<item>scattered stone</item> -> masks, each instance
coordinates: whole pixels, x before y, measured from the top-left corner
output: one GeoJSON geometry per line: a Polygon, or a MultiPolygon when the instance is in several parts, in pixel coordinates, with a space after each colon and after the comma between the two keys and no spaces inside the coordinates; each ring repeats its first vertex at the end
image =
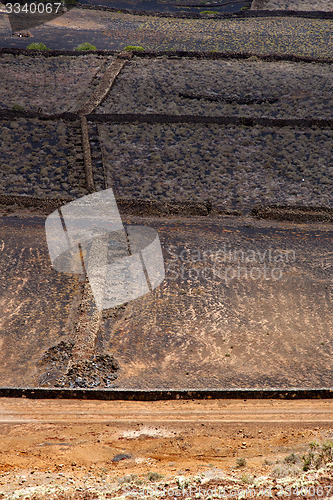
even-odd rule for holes
{"type": "Polygon", "coordinates": [[[32,37],[32,33],[31,35],[30,31],[27,30],[23,30],[18,32],[14,32],[13,31],[12,36],[21,37],[19,38],[24,37],[32,37]]]}
{"type": "Polygon", "coordinates": [[[112,460],[114,462],[119,462],[119,461],[127,459],[131,459],[132,457],[131,455],[125,454],[119,454],[115,456],[112,460]]]}
{"type": "Polygon", "coordinates": [[[70,367],[65,375],[60,378],[55,384],[56,387],[85,388],[91,388],[102,387],[107,388],[114,387],[113,381],[117,378],[117,372],[120,368],[119,364],[112,355],[99,355],[90,360],[79,361],[71,366],[70,367]]]}

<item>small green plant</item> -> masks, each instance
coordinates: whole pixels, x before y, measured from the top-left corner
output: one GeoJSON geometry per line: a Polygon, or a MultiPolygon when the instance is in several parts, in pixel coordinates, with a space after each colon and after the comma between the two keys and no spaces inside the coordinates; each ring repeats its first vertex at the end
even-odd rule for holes
{"type": "Polygon", "coordinates": [[[283,463],[285,464],[279,464],[274,467],[271,473],[273,477],[278,478],[283,478],[287,476],[294,475],[298,474],[300,471],[299,467],[293,464],[287,464],[283,463]]]}
{"type": "Polygon", "coordinates": [[[24,111],[24,107],[16,103],[15,102],[12,106],[12,110],[17,111],[24,111]]]}
{"type": "Polygon", "coordinates": [[[141,46],[140,46],[129,45],[124,48],[125,51],[144,51],[145,49],[141,46]]]}
{"type": "Polygon", "coordinates": [[[291,453],[291,454],[284,458],[284,462],[288,464],[294,464],[298,462],[299,461],[299,457],[293,453],[291,453]]]}
{"type": "Polygon", "coordinates": [[[160,474],[156,472],[148,472],[147,476],[148,480],[153,481],[157,481],[163,479],[163,475],[160,474]]]}
{"type": "Polygon", "coordinates": [[[96,46],[93,45],[88,42],[86,42],[81,44],[76,47],[75,48],[76,51],[93,51],[97,50],[96,46]]]}
{"type": "Polygon", "coordinates": [[[250,475],[245,473],[241,477],[241,481],[246,484],[252,484],[253,482],[253,476],[250,475]]]}
{"type": "Polygon", "coordinates": [[[29,44],[27,48],[27,49],[32,50],[51,50],[45,46],[46,45],[42,43],[38,43],[34,42],[30,44],[29,44]]]}
{"type": "Polygon", "coordinates": [[[215,11],[211,11],[208,10],[204,11],[200,11],[200,14],[205,15],[212,15],[218,13],[215,11]]]}
{"type": "Polygon", "coordinates": [[[245,467],[247,464],[246,460],[243,456],[242,458],[238,458],[236,461],[236,466],[239,468],[245,467]]]}
{"type": "Polygon", "coordinates": [[[326,465],[326,463],[333,461],[333,442],[326,442],[321,445],[316,442],[310,442],[309,445],[309,451],[302,457],[303,463],[303,470],[307,471],[311,468],[319,469],[321,465],[326,465]]]}

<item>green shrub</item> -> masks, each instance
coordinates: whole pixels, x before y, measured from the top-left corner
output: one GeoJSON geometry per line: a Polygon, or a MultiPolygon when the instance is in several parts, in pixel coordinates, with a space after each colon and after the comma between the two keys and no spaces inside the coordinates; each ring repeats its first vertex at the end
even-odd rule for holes
{"type": "Polygon", "coordinates": [[[147,476],[148,480],[153,481],[157,481],[163,479],[163,475],[160,474],[156,472],[148,472],[147,476]]]}
{"type": "Polygon", "coordinates": [[[312,441],[309,445],[309,451],[302,457],[303,463],[303,470],[307,471],[311,468],[317,469],[321,466],[329,462],[332,462],[333,458],[333,442],[326,442],[320,445],[321,444],[312,441]]]}
{"type": "Polygon", "coordinates": [[[291,454],[286,457],[285,456],[284,462],[288,464],[295,464],[299,461],[299,457],[296,454],[292,453],[291,454]]]}
{"type": "Polygon", "coordinates": [[[252,484],[253,482],[253,478],[254,480],[253,476],[252,476],[248,474],[243,474],[241,477],[241,481],[246,484],[252,484]]]}
{"type": "Polygon", "coordinates": [[[38,43],[34,42],[30,44],[29,44],[27,48],[27,49],[32,50],[51,50],[45,46],[46,45],[42,43],[38,43]]]}
{"type": "Polygon", "coordinates": [[[142,51],[146,50],[141,46],[137,46],[129,45],[124,48],[125,51],[142,51]]]}
{"type": "Polygon", "coordinates": [[[16,103],[15,102],[12,106],[12,110],[20,111],[24,111],[24,107],[16,103]]]}
{"type": "Polygon", "coordinates": [[[96,46],[93,45],[88,42],[86,42],[81,44],[76,47],[75,48],[76,51],[93,51],[97,50],[96,46]]]}
{"type": "Polygon", "coordinates": [[[237,467],[240,468],[244,467],[248,464],[247,463],[245,458],[238,458],[236,461],[237,467]]]}

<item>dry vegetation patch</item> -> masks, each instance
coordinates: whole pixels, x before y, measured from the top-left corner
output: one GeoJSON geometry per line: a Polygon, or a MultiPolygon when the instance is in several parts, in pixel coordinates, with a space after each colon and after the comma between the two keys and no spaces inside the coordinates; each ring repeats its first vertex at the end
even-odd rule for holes
{"type": "Polygon", "coordinates": [[[0,107],[7,109],[20,109],[30,111],[42,111],[46,113],[54,113],[66,111],[79,96],[86,91],[89,84],[104,63],[105,58],[101,56],[89,55],[78,57],[68,56],[46,57],[32,57],[21,55],[2,54],[0,58],[1,85],[0,92],[0,107]]]}
{"type": "Polygon", "coordinates": [[[66,124],[62,121],[49,121],[41,122],[37,119],[28,120],[23,118],[13,121],[2,121],[0,134],[1,146],[0,193],[7,194],[31,195],[41,197],[73,197],[82,196],[87,193],[85,186],[85,178],[79,131],[79,125],[75,123],[66,124]]]}
{"type": "Polygon", "coordinates": [[[333,97],[333,72],[332,65],[285,62],[281,61],[268,62],[254,59],[246,60],[205,60],[184,58],[177,60],[162,57],[152,60],[137,58],[129,62],[117,79],[111,93],[98,109],[98,112],[109,113],[121,112],[186,114],[269,117],[278,118],[332,118],[333,97]]]}
{"type": "Polygon", "coordinates": [[[200,201],[209,200],[225,206],[250,207],[255,203],[332,206],[331,188],[333,179],[331,142],[332,144],[332,130],[255,127],[190,124],[137,124],[100,125],[100,138],[104,153],[107,185],[114,188],[116,193],[122,197],[148,199],[157,199],[161,201],[200,201]]]}

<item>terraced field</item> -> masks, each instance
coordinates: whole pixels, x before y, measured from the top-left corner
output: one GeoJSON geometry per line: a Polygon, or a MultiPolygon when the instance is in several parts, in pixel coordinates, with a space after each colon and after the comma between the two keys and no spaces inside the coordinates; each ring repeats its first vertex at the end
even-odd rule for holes
{"type": "Polygon", "coordinates": [[[38,364],[45,350],[64,339],[71,332],[68,320],[72,308],[75,307],[75,299],[77,291],[77,279],[71,275],[65,275],[58,273],[51,268],[45,237],[44,218],[36,216],[32,217],[18,218],[14,216],[0,217],[0,241],[1,303],[2,313],[0,323],[1,340],[0,361],[0,386],[21,385],[33,386],[37,385],[38,364]]]}
{"type": "Polygon", "coordinates": [[[66,124],[60,121],[52,121],[42,122],[37,119],[28,120],[22,119],[2,122],[0,135],[2,144],[0,166],[0,194],[25,195],[43,197],[50,197],[71,198],[87,194],[80,138],[80,131],[79,124],[66,124]]]}
{"type": "Polygon", "coordinates": [[[13,38],[6,16],[0,16],[0,41],[3,46],[12,47],[26,47],[33,41],[42,42],[51,49],[72,49],[81,43],[90,42],[99,49],[120,50],[129,45],[138,45],[150,50],[177,50],[234,52],[260,54],[292,54],[300,56],[327,58],[333,58],[332,33],[332,19],[309,19],[290,17],[273,17],[234,19],[196,19],[168,18],[80,9],[74,8],[64,15],[48,24],[30,29],[34,38],[13,38]]]}
{"type": "Polygon", "coordinates": [[[332,275],[333,236],[332,227],[294,227],[289,224],[252,222],[220,217],[216,219],[148,219],[130,218],[131,223],[150,225],[158,230],[164,252],[166,279],[158,289],[128,305],[124,315],[115,326],[106,319],[102,330],[103,348],[112,351],[121,366],[116,386],[147,389],[153,387],[213,388],[244,387],[330,387],[332,378],[332,302],[333,298],[332,275]]]}
{"type": "Polygon", "coordinates": [[[204,60],[184,58],[178,60],[162,57],[149,60],[136,57],[127,64],[116,81],[111,93],[95,111],[105,113],[152,113],[241,116],[281,118],[333,118],[333,70],[331,64],[319,64],[297,63],[281,61],[264,61],[253,58],[244,60],[204,60]]]}
{"type": "MultiPolygon", "coordinates": [[[[252,58],[206,60],[203,53],[194,57],[141,54],[142,58],[125,55],[36,56],[0,54],[1,83],[0,180],[0,386],[27,386],[49,395],[68,387],[77,398],[78,388],[89,389],[84,397],[95,397],[113,389],[183,389],[214,388],[251,389],[276,388],[276,395],[295,387],[314,390],[328,398],[332,387],[333,325],[332,70],[329,58],[333,59],[332,22],[329,16],[271,17],[178,19],[74,8],[49,24],[31,29],[32,38],[13,38],[7,17],[0,13],[0,43],[8,47],[25,47],[34,40],[53,48],[72,49],[81,42],[91,42],[101,49],[122,49],[129,44],[155,50],[189,50],[251,53],[252,58]],[[157,289],[129,303],[97,313],[89,283],[52,269],[45,237],[45,217],[64,202],[112,186],[124,225],[146,225],[158,231],[165,264],[165,280],[157,289]],[[269,61],[259,58],[264,54],[286,54],[294,62],[269,61]],[[319,58],[311,63],[300,62],[292,56],[319,58]],[[62,119],[43,115],[70,110],[62,119]]],[[[214,495],[212,488],[223,485],[224,496],[262,498],[262,488],[283,499],[294,497],[330,494],[332,482],[332,401],[238,401],[85,402],[8,400],[1,406],[0,497],[28,499],[102,497],[142,498],[142,492],[177,497],[214,495]]],[[[299,0],[284,0],[278,3],[289,9],[302,7],[299,0]]],[[[329,8],[326,0],[315,0],[311,8],[329,8]]],[[[277,8],[276,0],[261,0],[265,8],[277,8]]],[[[111,234],[108,249],[115,246],[111,234]]]]}
{"type": "Polygon", "coordinates": [[[79,57],[62,56],[54,58],[37,57],[33,58],[22,55],[15,56],[10,54],[2,54],[0,58],[1,85],[0,92],[0,105],[2,109],[8,109],[32,111],[42,111],[46,113],[56,113],[68,111],[72,104],[83,94],[87,94],[87,88],[93,78],[107,61],[105,57],[90,55],[79,57]]]}
{"type": "Polygon", "coordinates": [[[321,210],[329,215],[332,208],[332,75],[331,64],[219,58],[215,60],[175,56],[69,56],[29,57],[0,55],[0,65],[8,71],[2,96],[0,193],[2,210],[0,236],[3,318],[0,326],[2,342],[0,385],[120,388],[289,387],[330,386],[332,374],[332,227],[329,223],[297,224],[256,220],[251,211],[255,205],[311,208],[310,217],[321,210]],[[46,214],[65,201],[111,187],[119,201],[123,223],[153,226],[159,233],[165,260],[166,280],[157,290],[128,304],[94,315],[93,297],[75,277],[54,272],[47,253],[44,224],[46,214]],[[11,87],[16,69],[22,63],[30,79],[17,85],[17,95],[11,87]],[[45,77],[38,100],[29,88],[29,80],[42,74],[45,67],[45,77]],[[51,80],[59,68],[65,73],[69,86],[61,100],[61,82],[51,80]],[[44,114],[70,110],[63,118],[38,115],[40,105],[44,114]],[[188,217],[194,212],[182,212],[193,205],[206,216],[188,217]],[[149,215],[139,218],[140,202],[149,215]],[[148,207],[153,207],[159,217],[153,219],[148,207]],[[77,68],[80,80],[70,82],[77,68]],[[177,204],[179,217],[169,215],[177,204]],[[22,108],[37,113],[29,117],[22,108]],[[54,90],[49,101],[46,94],[54,90]]]}
{"type": "Polygon", "coordinates": [[[191,124],[132,124],[99,125],[100,139],[104,156],[107,186],[114,188],[119,197],[170,201],[203,201],[208,200],[226,207],[251,207],[257,203],[303,205],[332,206],[332,193],[333,173],[331,165],[332,155],[332,130],[255,127],[191,124]]]}

